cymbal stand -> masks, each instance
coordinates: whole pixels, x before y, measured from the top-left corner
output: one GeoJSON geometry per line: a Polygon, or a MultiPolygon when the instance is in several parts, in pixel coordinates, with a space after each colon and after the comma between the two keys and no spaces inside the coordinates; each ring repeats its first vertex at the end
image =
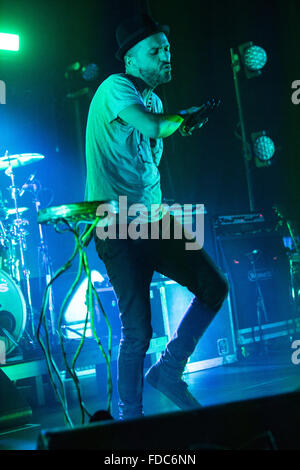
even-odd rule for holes
{"type": "MultiPolygon", "coordinates": [[[[45,277],[46,285],[48,285],[53,276],[53,271],[51,261],[49,256],[47,244],[45,243],[45,239],[41,223],[38,223],[39,237],[38,255],[39,263],[38,270],[39,268],[39,280],[44,276],[45,277]],[[40,259],[42,266],[42,271],[40,265],[40,259]]],[[[55,320],[55,313],[53,293],[52,285],[48,289],[49,295],[48,306],[49,312],[49,316],[51,331],[54,337],[56,337],[55,320]]],[[[40,182],[34,179],[30,185],[33,195],[33,201],[37,215],[38,215],[41,205],[38,195],[40,187],[40,182]]]]}
{"type": "MultiPolygon", "coordinates": [[[[17,238],[19,247],[21,261],[21,265],[26,287],[27,307],[30,325],[31,335],[29,334],[27,335],[31,344],[33,344],[33,339],[35,335],[34,321],[34,317],[31,294],[30,279],[30,271],[26,267],[24,255],[24,251],[26,247],[21,227],[22,221],[18,210],[17,197],[17,188],[15,185],[15,180],[12,163],[9,160],[9,167],[5,170],[5,174],[9,177],[11,181],[11,185],[9,188],[11,192],[11,197],[14,203],[15,210],[16,216],[14,223],[13,235],[17,238]]],[[[5,157],[8,156],[6,151],[5,157]]]]}

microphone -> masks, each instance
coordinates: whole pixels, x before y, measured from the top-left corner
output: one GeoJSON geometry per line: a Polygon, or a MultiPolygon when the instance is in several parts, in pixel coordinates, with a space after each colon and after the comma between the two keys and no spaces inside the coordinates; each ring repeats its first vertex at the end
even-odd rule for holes
{"type": "Polygon", "coordinates": [[[25,190],[29,188],[30,184],[34,179],[35,178],[35,174],[31,174],[25,184],[23,184],[19,193],[19,197],[22,197],[25,191],[25,190]]]}
{"type": "Polygon", "coordinates": [[[203,126],[208,120],[209,116],[214,110],[220,106],[221,102],[220,99],[210,98],[206,103],[202,105],[198,111],[187,116],[186,120],[183,124],[184,131],[188,133],[196,127],[199,128],[203,126]]]}

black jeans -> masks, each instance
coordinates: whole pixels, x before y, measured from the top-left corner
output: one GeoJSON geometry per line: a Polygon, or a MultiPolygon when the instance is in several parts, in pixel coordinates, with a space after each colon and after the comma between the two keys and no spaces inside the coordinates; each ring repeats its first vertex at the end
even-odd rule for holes
{"type": "MultiPolygon", "coordinates": [[[[170,374],[180,377],[190,356],[193,352],[200,338],[220,308],[228,292],[228,284],[224,275],[209,256],[204,249],[186,251],[186,239],[162,239],[160,227],[160,235],[158,240],[148,239],[111,239],[101,240],[95,235],[95,243],[98,254],[105,264],[110,281],[117,297],[121,323],[121,337],[118,360],[118,385],[120,417],[124,419],[143,415],[142,393],[143,389],[143,374],[144,360],[152,335],[150,303],[150,285],[154,271],[158,272],[188,288],[195,296],[183,317],[175,333],[168,344],[162,358],[170,374]]],[[[171,226],[175,221],[171,216],[171,226]]]]}

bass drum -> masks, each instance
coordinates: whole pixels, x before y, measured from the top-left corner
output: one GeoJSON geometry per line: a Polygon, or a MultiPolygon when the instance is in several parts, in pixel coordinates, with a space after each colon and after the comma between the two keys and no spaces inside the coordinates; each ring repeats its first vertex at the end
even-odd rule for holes
{"type": "Polygon", "coordinates": [[[26,309],[26,304],[22,293],[20,289],[8,274],[4,271],[0,269],[0,341],[4,342],[5,346],[5,354],[7,355],[11,353],[22,336],[25,329],[27,316],[26,309]],[[9,338],[12,337],[14,341],[9,338]]]}

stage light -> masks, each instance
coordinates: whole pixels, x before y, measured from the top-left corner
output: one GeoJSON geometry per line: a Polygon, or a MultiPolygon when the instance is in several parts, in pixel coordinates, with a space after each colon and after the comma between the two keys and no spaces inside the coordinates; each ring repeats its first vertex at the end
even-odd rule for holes
{"type": "Polygon", "coordinates": [[[4,33],[0,33],[0,48],[1,50],[14,51],[19,51],[19,35],[15,34],[4,33]]]}
{"type": "Polygon", "coordinates": [[[275,145],[272,139],[268,136],[267,136],[265,131],[257,133],[252,133],[251,135],[253,146],[254,153],[256,158],[256,166],[258,167],[265,166],[269,166],[273,157],[275,153],[275,145]]]}
{"type": "MultiPolygon", "coordinates": [[[[73,296],[69,303],[64,316],[65,324],[65,335],[70,339],[79,339],[83,333],[85,320],[87,312],[86,299],[86,293],[88,284],[88,280],[86,277],[79,286],[73,296]]],[[[98,271],[94,270],[91,273],[91,278],[93,285],[103,282],[104,278],[98,271]]],[[[92,337],[93,335],[91,327],[90,319],[87,324],[86,337],[92,337]]]]}
{"type": "MultiPolygon", "coordinates": [[[[253,44],[253,42],[247,42],[235,48],[230,48],[231,61],[237,105],[238,106],[240,134],[238,136],[242,142],[242,150],[245,167],[249,202],[249,208],[252,213],[255,209],[254,190],[250,165],[253,155],[251,146],[248,141],[242,106],[239,78],[241,77],[242,65],[244,72],[244,76],[249,79],[260,75],[267,62],[267,54],[265,50],[259,46],[253,44]]],[[[257,141],[255,147],[257,154],[255,157],[255,163],[257,167],[266,166],[270,165],[275,149],[272,148],[272,141],[268,139],[262,138],[257,141]]],[[[252,144],[254,142],[252,136],[252,144]]]]}
{"type": "Polygon", "coordinates": [[[72,64],[71,64],[66,68],[65,77],[68,80],[80,79],[84,79],[86,81],[92,81],[97,80],[97,79],[99,75],[99,67],[97,64],[93,63],[88,63],[87,61],[83,61],[81,62],[77,61],[72,64]]]}
{"type": "Polygon", "coordinates": [[[82,67],[81,72],[83,78],[87,81],[92,81],[97,79],[99,75],[99,68],[97,64],[92,63],[82,67]]]}
{"type": "Polygon", "coordinates": [[[267,61],[267,55],[264,49],[258,46],[250,46],[246,51],[244,55],[244,59],[246,67],[251,70],[253,71],[257,71],[262,69],[265,65],[267,61]]]}
{"type": "Polygon", "coordinates": [[[252,78],[261,75],[262,70],[265,66],[267,62],[267,54],[265,50],[261,47],[253,44],[253,42],[249,42],[243,44],[238,47],[240,56],[244,67],[245,74],[247,78],[252,78]]]}

